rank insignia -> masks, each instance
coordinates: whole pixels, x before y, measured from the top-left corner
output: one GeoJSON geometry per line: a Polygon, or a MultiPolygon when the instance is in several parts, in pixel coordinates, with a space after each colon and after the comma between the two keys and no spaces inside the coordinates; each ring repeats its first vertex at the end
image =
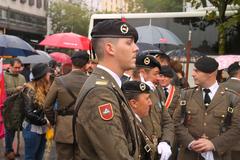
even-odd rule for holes
{"type": "Polygon", "coordinates": [[[110,103],[106,103],[108,104],[105,104],[98,106],[98,108],[100,115],[102,119],[107,121],[112,119],[114,114],[113,112],[112,105],[110,103]]]}

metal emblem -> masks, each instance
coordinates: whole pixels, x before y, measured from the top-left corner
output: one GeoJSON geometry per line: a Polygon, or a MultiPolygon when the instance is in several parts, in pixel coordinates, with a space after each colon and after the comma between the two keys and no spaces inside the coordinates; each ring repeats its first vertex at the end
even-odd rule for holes
{"type": "Polygon", "coordinates": [[[150,64],[150,60],[149,57],[146,57],[144,60],[144,64],[146,65],[150,64]]]}
{"type": "Polygon", "coordinates": [[[141,91],[145,91],[146,87],[147,86],[143,83],[140,83],[139,87],[141,91]]]}
{"type": "Polygon", "coordinates": [[[128,26],[126,24],[122,24],[120,28],[120,30],[123,34],[127,34],[129,30],[128,26]]]}

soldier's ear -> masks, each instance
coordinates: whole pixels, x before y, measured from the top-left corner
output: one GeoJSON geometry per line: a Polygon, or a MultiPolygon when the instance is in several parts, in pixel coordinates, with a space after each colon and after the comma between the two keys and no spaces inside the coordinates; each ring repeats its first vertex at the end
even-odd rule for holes
{"type": "Polygon", "coordinates": [[[129,99],[129,103],[132,108],[135,109],[137,108],[137,101],[135,99],[131,99],[130,101],[129,99]]]}

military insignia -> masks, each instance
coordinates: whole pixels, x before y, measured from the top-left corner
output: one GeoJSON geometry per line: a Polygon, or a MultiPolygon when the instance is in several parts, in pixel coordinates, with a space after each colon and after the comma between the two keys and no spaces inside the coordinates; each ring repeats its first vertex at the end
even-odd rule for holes
{"type": "Polygon", "coordinates": [[[146,89],[146,85],[144,83],[140,83],[139,87],[141,91],[145,91],[146,89]]]}
{"type": "Polygon", "coordinates": [[[127,34],[129,29],[127,25],[126,24],[122,24],[120,28],[120,30],[123,34],[127,34]]]}
{"type": "Polygon", "coordinates": [[[100,115],[102,119],[107,121],[112,119],[114,115],[113,111],[112,106],[110,103],[106,103],[108,104],[105,104],[98,106],[98,108],[100,115]]]}
{"type": "Polygon", "coordinates": [[[108,81],[104,80],[97,80],[95,84],[98,85],[107,85],[108,83],[108,81]]]}
{"type": "Polygon", "coordinates": [[[150,64],[150,60],[149,57],[146,57],[144,60],[144,64],[146,65],[150,64]]]}

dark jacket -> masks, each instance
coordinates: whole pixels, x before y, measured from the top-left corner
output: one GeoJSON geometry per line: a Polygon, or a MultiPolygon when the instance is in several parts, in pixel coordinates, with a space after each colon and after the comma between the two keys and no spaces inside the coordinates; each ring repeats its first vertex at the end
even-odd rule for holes
{"type": "Polygon", "coordinates": [[[47,120],[45,118],[44,120],[44,115],[43,106],[38,105],[40,104],[35,103],[35,91],[31,89],[26,87],[23,92],[24,104],[25,104],[24,107],[25,120],[30,123],[36,125],[40,126],[43,125],[47,124],[47,120]]]}

